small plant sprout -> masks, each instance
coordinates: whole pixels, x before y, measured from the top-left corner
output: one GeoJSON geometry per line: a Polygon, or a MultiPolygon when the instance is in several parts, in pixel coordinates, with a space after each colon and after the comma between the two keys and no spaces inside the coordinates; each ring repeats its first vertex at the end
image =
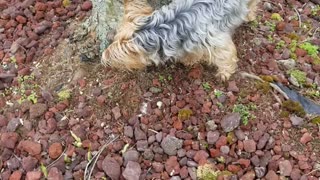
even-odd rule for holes
{"type": "Polygon", "coordinates": [[[71,130],[70,132],[72,136],[75,140],[75,142],[73,144],[77,147],[82,147],[82,143],[80,138],[75,135],[77,134],[74,134],[71,130]]]}
{"type": "Polygon", "coordinates": [[[211,85],[207,82],[203,83],[202,85],[204,89],[204,90],[209,91],[211,90],[211,85]]]}
{"type": "Polygon", "coordinates": [[[41,163],[40,166],[41,171],[46,179],[48,176],[48,172],[46,166],[45,167],[43,163],[41,163]]]}
{"type": "Polygon", "coordinates": [[[217,98],[221,97],[224,93],[222,91],[215,89],[214,92],[215,97],[217,98]]]}
{"type": "Polygon", "coordinates": [[[242,104],[236,104],[233,108],[233,113],[239,113],[241,117],[242,122],[245,126],[246,125],[248,124],[250,119],[254,119],[256,117],[250,113],[251,108],[242,104]]]}

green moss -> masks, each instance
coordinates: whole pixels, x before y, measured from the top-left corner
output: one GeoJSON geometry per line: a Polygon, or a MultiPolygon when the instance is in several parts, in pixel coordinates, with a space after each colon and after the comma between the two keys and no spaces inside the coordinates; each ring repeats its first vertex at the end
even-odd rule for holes
{"type": "Polygon", "coordinates": [[[197,179],[202,180],[217,180],[218,174],[219,176],[220,171],[216,170],[215,171],[211,164],[206,164],[202,166],[200,166],[198,167],[197,172],[197,179]]]}
{"type": "Polygon", "coordinates": [[[266,94],[266,93],[270,92],[271,88],[270,84],[267,82],[260,82],[260,81],[256,83],[256,88],[260,90],[264,93],[266,94]]]}
{"type": "MultiPolygon", "coordinates": [[[[295,41],[296,43],[299,39],[299,36],[295,33],[290,33],[288,36],[290,39],[295,41]]],[[[292,42],[291,41],[291,43],[292,43],[292,42]]]]}
{"type": "Polygon", "coordinates": [[[320,116],[318,116],[314,118],[311,120],[311,124],[312,123],[316,125],[320,125],[320,116]]]}
{"type": "Polygon", "coordinates": [[[293,70],[289,70],[288,72],[291,77],[295,78],[300,85],[304,85],[306,82],[306,80],[307,76],[306,78],[306,73],[302,71],[295,69],[293,70]]]}
{"type": "Polygon", "coordinates": [[[181,120],[188,120],[193,113],[190,109],[183,109],[179,110],[178,114],[178,118],[181,120]]]}
{"type": "Polygon", "coordinates": [[[197,172],[197,179],[200,180],[214,180],[221,179],[222,176],[223,180],[225,178],[227,178],[233,175],[230,171],[223,171],[215,170],[212,165],[208,164],[204,164],[206,165],[200,166],[198,167],[197,172]]]}
{"type": "Polygon", "coordinates": [[[237,140],[236,136],[235,136],[234,132],[229,132],[227,135],[227,142],[230,144],[232,144],[236,142],[237,140]]]}
{"type": "Polygon", "coordinates": [[[224,93],[222,91],[215,89],[214,92],[215,97],[217,98],[221,97],[224,93]]]}
{"type": "Polygon", "coordinates": [[[284,101],[282,105],[283,110],[298,115],[296,116],[304,117],[306,114],[303,108],[299,102],[297,102],[290,100],[286,100],[288,101],[284,101]]]}
{"type": "Polygon", "coordinates": [[[318,53],[319,47],[311,44],[312,43],[306,42],[298,46],[301,48],[307,51],[308,55],[313,56],[317,55],[318,53]]]}
{"type": "Polygon", "coordinates": [[[63,90],[58,93],[59,102],[60,101],[68,100],[71,96],[71,91],[67,89],[65,90],[63,90]]]}
{"type": "Polygon", "coordinates": [[[285,41],[281,40],[276,44],[276,49],[280,49],[284,47],[285,47],[286,44],[285,41]]]}
{"type": "Polygon", "coordinates": [[[311,9],[311,15],[316,16],[320,10],[320,5],[319,5],[315,6],[315,7],[311,9]]]}
{"type": "Polygon", "coordinates": [[[282,118],[288,118],[290,114],[290,112],[284,110],[283,112],[282,110],[279,116],[282,118]]]}
{"type": "Polygon", "coordinates": [[[290,52],[295,53],[297,45],[297,40],[292,40],[289,46],[290,50],[290,52]]]}
{"type": "Polygon", "coordinates": [[[242,104],[236,104],[233,108],[233,113],[239,113],[241,117],[242,122],[245,126],[246,125],[248,124],[250,119],[254,119],[256,117],[250,113],[250,109],[251,110],[249,107],[242,104]]]}
{"type": "Polygon", "coordinates": [[[283,21],[283,19],[279,13],[274,13],[271,15],[271,19],[274,20],[279,21],[283,21]]]}
{"type": "Polygon", "coordinates": [[[267,26],[271,29],[269,30],[273,32],[274,31],[275,31],[276,28],[276,24],[272,22],[266,21],[265,24],[267,26]]]}

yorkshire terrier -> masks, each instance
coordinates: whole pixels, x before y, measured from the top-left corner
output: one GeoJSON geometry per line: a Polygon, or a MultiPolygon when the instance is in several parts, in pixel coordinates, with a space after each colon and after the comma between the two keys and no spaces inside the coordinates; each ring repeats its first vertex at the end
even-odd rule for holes
{"type": "Polygon", "coordinates": [[[179,62],[187,66],[191,66],[197,63],[204,62],[210,65],[215,65],[218,69],[217,76],[226,82],[236,70],[238,58],[237,51],[232,39],[233,33],[242,23],[255,20],[257,5],[260,0],[174,0],[168,5],[163,6],[157,10],[153,10],[146,0],[124,0],[124,16],[123,21],[120,25],[113,41],[102,54],[102,63],[115,68],[131,70],[136,69],[140,69],[153,64],[157,65],[172,60],[179,62]]]}

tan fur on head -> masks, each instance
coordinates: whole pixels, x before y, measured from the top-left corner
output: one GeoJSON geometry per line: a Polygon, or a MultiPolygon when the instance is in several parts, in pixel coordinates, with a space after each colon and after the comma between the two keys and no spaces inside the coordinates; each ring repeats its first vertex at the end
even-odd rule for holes
{"type": "Polygon", "coordinates": [[[145,25],[140,23],[139,20],[149,15],[153,12],[153,7],[149,6],[146,0],[124,0],[124,16],[122,22],[118,28],[117,34],[116,34],[114,39],[115,41],[120,40],[127,40],[132,37],[133,34],[140,26],[145,25]]]}
{"type": "Polygon", "coordinates": [[[256,13],[258,6],[258,2],[259,4],[260,0],[250,0],[248,4],[249,12],[246,18],[246,19],[248,22],[253,21],[256,19],[256,13]]]}
{"type": "Polygon", "coordinates": [[[147,57],[145,53],[144,54],[143,49],[141,49],[133,43],[128,41],[118,41],[114,42],[103,52],[102,57],[102,63],[108,65],[109,65],[115,68],[131,70],[134,69],[141,69],[145,67],[145,66],[149,64],[146,58],[147,57]]]}

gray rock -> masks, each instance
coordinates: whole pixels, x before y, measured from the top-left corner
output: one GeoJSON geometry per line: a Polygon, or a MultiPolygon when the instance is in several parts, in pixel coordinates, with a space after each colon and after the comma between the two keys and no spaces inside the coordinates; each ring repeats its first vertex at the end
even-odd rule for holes
{"type": "Polygon", "coordinates": [[[209,131],[207,134],[207,143],[210,144],[215,144],[218,139],[219,139],[220,135],[219,131],[209,131]]]}
{"type": "Polygon", "coordinates": [[[22,160],[22,166],[23,168],[26,172],[31,171],[35,168],[38,162],[38,160],[36,158],[29,156],[28,157],[24,157],[22,160]]]}
{"type": "Polygon", "coordinates": [[[254,172],[255,170],[256,177],[261,178],[266,174],[266,167],[255,167],[254,172]]]}
{"type": "Polygon", "coordinates": [[[192,180],[196,180],[197,179],[196,168],[194,167],[188,167],[188,172],[192,180]]]}
{"type": "Polygon", "coordinates": [[[290,175],[292,171],[292,166],[289,160],[283,160],[285,161],[280,161],[279,164],[280,175],[285,176],[290,176],[290,175]]]}
{"type": "Polygon", "coordinates": [[[227,155],[230,151],[230,150],[229,146],[221,146],[220,149],[221,153],[227,155]]]}
{"type": "Polygon", "coordinates": [[[217,125],[216,125],[215,121],[211,120],[206,123],[206,127],[207,131],[215,131],[217,129],[217,125]]]}
{"type": "Polygon", "coordinates": [[[298,126],[302,125],[303,121],[303,118],[302,118],[295,116],[290,116],[290,120],[292,124],[292,125],[297,126],[298,126]]]}
{"type": "Polygon", "coordinates": [[[13,157],[6,162],[6,163],[9,170],[13,171],[19,168],[20,167],[20,163],[18,159],[15,157],[13,157]]]}
{"type": "Polygon", "coordinates": [[[128,165],[126,164],[130,161],[138,162],[139,158],[139,152],[135,150],[129,150],[123,154],[124,161],[124,165],[128,165]]]}
{"type": "Polygon", "coordinates": [[[141,173],[141,167],[139,163],[131,161],[129,161],[125,169],[122,174],[123,176],[126,180],[139,180],[141,173]]]}
{"type": "Polygon", "coordinates": [[[134,137],[133,136],[133,128],[130,126],[125,126],[124,129],[124,135],[130,138],[134,137]]]}
{"type": "Polygon", "coordinates": [[[140,129],[142,128],[138,127],[135,127],[134,132],[135,139],[138,141],[141,140],[147,140],[147,137],[145,132],[140,129]]]}
{"type": "Polygon", "coordinates": [[[192,160],[188,161],[187,162],[187,166],[190,167],[196,167],[199,165],[194,161],[190,161],[192,160]]]}
{"type": "Polygon", "coordinates": [[[260,150],[264,148],[270,137],[271,136],[267,133],[265,133],[259,140],[257,146],[258,149],[260,150]]]}
{"type": "Polygon", "coordinates": [[[103,160],[102,164],[102,168],[106,174],[108,176],[113,180],[118,180],[120,176],[121,171],[119,163],[113,158],[109,157],[107,157],[103,160]]]}
{"type": "Polygon", "coordinates": [[[240,125],[240,123],[241,117],[239,113],[233,113],[229,114],[224,117],[223,118],[221,122],[221,127],[223,128],[224,132],[230,132],[232,131],[240,125]]]}
{"type": "Polygon", "coordinates": [[[239,141],[240,139],[242,142],[245,138],[245,133],[241,130],[235,130],[235,135],[239,141]]]}
{"type": "Polygon", "coordinates": [[[119,107],[117,106],[116,108],[115,106],[112,110],[112,112],[116,121],[117,120],[121,117],[121,111],[119,107]]]}
{"type": "Polygon", "coordinates": [[[182,179],[178,176],[174,176],[169,179],[171,180],[180,180],[182,179]]]}
{"type": "Polygon", "coordinates": [[[279,60],[277,61],[279,64],[280,65],[287,70],[294,69],[296,65],[296,61],[293,59],[289,59],[285,60],[279,60]]]}
{"type": "Polygon", "coordinates": [[[20,118],[13,118],[8,122],[7,127],[7,131],[12,132],[16,131],[16,130],[21,123],[19,119],[20,118]]]}
{"type": "Polygon", "coordinates": [[[31,119],[36,118],[41,116],[45,113],[47,109],[47,105],[46,104],[38,103],[36,104],[34,104],[30,106],[30,111],[29,109],[30,117],[31,119]]]}
{"type": "Polygon", "coordinates": [[[161,132],[160,132],[156,134],[156,139],[158,143],[159,141],[159,144],[162,140],[163,133],[161,132]]]}
{"type": "Polygon", "coordinates": [[[185,156],[186,154],[186,150],[184,149],[179,149],[177,152],[178,157],[180,157],[180,158],[185,156]]]}
{"type": "Polygon", "coordinates": [[[167,155],[172,156],[177,154],[177,150],[182,148],[183,142],[183,141],[173,136],[169,135],[167,135],[163,140],[161,143],[161,146],[164,151],[167,155]]]}
{"type": "Polygon", "coordinates": [[[144,159],[149,160],[153,160],[154,156],[154,154],[152,150],[150,149],[146,149],[143,154],[144,159]]]}
{"type": "Polygon", "coordinates": [[[148,147],[148,141],[146,140],[139,140],[138,142],[137,140],[136,147],[137,145],[137,150],[140,151],[145,151],[148,147]]]}

